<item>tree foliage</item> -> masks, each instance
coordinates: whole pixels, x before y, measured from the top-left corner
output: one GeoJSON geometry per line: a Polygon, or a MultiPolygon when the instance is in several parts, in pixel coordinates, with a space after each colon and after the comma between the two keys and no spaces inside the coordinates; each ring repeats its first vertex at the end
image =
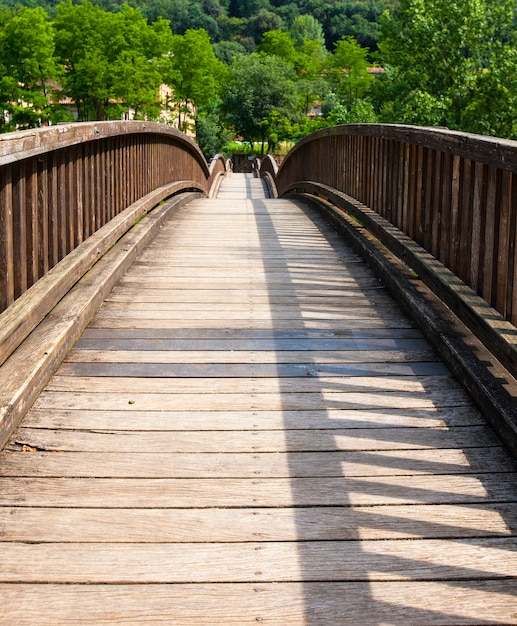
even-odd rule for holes
{"type": "Polygon", "coordinates": [[[47,15],[41,7],[31,8],[22,7],[19,11],[10,15],[4,14],[5,23],[0,31],[0,103],[4,113],[2,126],[7,130],[18,128],[30,128],[48,120],[52,114],[52,109],[49,105],[49,82],[57,79],[59,72],[54,56],[54,34],[47,15]]]}
{"type": "Polygon", "coordinates": [[[507,134],[512,132],[502,120],[489,122],[486,108],[491,92],[499,104],[515,110],[512,103],[511,86],[516,84],[515,46],[512,26],[515,6],[514,0],[415,0],[400,0],[399,10],[387,15],[383,23],[383,36],[381,47],[383,61],[389,70],[386,88],[379,96],[385,101],[382,106],[389,117],[404,122],[442,125],[465,130],[484,127],[490,132],[507,134]]]}
{"type": "Polygon", "coordinates": [[[184,36],[176,35],[172,39],[170,68],[165,78],[174,91],[178,116],[178,128],[187,130],[188,119],[193,115],[190,107],[206,106],[217,95],[225,70],[223,63],[217,59],[214,52],[207,33],[203,29],[199,30],[188,30],[184,36]]]}
{"type": "Polygon", "coordinates": [[[237,60],[230,69],[228,81],[223,96],[223,109],[226,119],[237,135],[249,142],[260,141],[264,149],[265,143],[273,144],[284,138],[283,131],[296,114],[296,88],[293,78],[293,66],[280,58],[253,53],[237,60]]]}
{"type": "Polygon", "coordinates": [[[73,102],[80,120],[118,119],[130,115],[147,119],[162,118],[184,130],[196,131],[206,154],[214,152],[230,130],[249,141],[267,141],[270,146],[284,138],[295,138],[328,124],[378,121],[442,126],[517,139],[517,57],[515,0],[255,0],[128,0],[130,5],[121,0],[0,0],[0,127],[0,131],[36,126],[64,119],[54,93],[73,102]],[[163,82],[171,88],[169,118],[164,118],[159,93],[163,82]],[[382,65],[373,78],[371,66],[375,63],[382,65]]]}

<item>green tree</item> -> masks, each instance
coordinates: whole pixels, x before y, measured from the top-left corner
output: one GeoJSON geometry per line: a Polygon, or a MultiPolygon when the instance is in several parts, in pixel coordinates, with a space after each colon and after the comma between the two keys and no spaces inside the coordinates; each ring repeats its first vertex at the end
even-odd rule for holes
{"type": "Polygon", "coordinates": [[[202,30],[189,30],[183,35],[174,35],[172,43],[172,52],[170,68],[167,77],[167,82],[173,88],[177,102],[178,128],[186,130],[189,124],[188,119],[195,116],[195,108],[207,106],[217,93],[226,71],[225,65],[215,56],[208,34],[202,30]]]}
{"type": "Polygon", "coordinates": [[[308,41],[315,41],[324,46],[324,36],[321,24],[311,15],[305,14],[297,17],[293,22],[290,29],[290,32],[297,45],[301,47],[308,41]]]}
{"type": "Polygon", "coordinates": [[[97,120],[106,119],[109,100],[111,94],[110,65],[106,49],[107,42],[111,39],[114,30],[110,14],[86,1],[79,5],[75,5],[69,0],[57,6],[57,13],[54,23],[56,46],[56,52],[60,61],[65,68],[64,91],[75,102],[79,121],[97,120]]]}
{"type": "Polygon", "coordinates": [[[223,146],[231,140],[231,133],[224,123],[220,114],[220,102],[215,100],[199,111],[196,120],[196,141],[208,161],[214,156],[222,151],[223,146]]]}
{"type": "Polygon", "coordinates": [[[118,13],[108,13],[85,0],[81,5],[75,5],[70,1],[59,5],[54,25],[56,36],[56,51],[65,69],[64,90],[76,104],[79,119],[83,121],[108,119],[114,116],[119,117],[122,109],[130,108],[153,117],[156,112],[158,97],[158,88],[163,78],[172,42],[172,36],[167,22],[160,19],[150,26],[139,11],[126,5],[118,13]]]}
{"type": "Polygon", "coordinates": [[[333,89],[341,101],[351,107],[357,99],[361,98],[367,90],[371,82],[372,78],[368,71],[368,50],[361,47],[357,41],[350,35],[339,40],[336,44],[331,63],[332,67],[332,77],[333,89]]]}
{"type": "Polygon", "coordinates": [[[23,7],[9,17],[4,13],[5,22],[0,31],[0,102],[2,109],[8,113],[9,122],[6,122],[6,130],[35,127],[49,120],[52,114],[49,83],[57,79],[59,71],[54,58],[54,34],[47,14],[42,7],[30,8],[23,7]]]}
{"type": "Polygon", "coordinates": [[[266,142],[271,139],[275,141],[282,140],[281,129],[286,127],[285,121],[289,121],[296,116],[297,91],[293,76],[293,66],[277,57],[262,55],[255,53],[238,59],[230,69],[229,77],[223,92],[223,110],[229,125],[233,127],[235,133],[248,142],[262,141],[262,153],[266,142]]]}
{"type": "Polygon", "coordinates": [[[380,46],[384,63],[388,69],[387,78],[381,83],[390,99],[382,106],[390,121],[425,123],[432,120],[436,123],[458,129],[467,130],[478,100],[486,98],[487,88],[502,96],[505,81],[511,68],[515,76],[515,64],[510,68],[505,65],[505,59],[514,59],[512,52],[514,48],[512,25],[515,5],[514,0],[422,0],[400,0],[400,6],[396,11],[386,14],[382,26],[383,37],[380,46]]]}
{"type": "Polygon", "coordinates": [[[263,34],[262,40],[257,48],[257,52],[267,55],[276,56],[295,66],[299,60],[299,53],[295,46],[295,41],[290,33],[280,30],[271,30],[263,34]]]}
{"type": "Polygon", "coordinates": [[[262,8],[259,12],[249,18],[246,33],[256,44],[260,42],[265,32],[272,30],[277,30],[282,28],[282,19],[275,13],[262,8]]]}

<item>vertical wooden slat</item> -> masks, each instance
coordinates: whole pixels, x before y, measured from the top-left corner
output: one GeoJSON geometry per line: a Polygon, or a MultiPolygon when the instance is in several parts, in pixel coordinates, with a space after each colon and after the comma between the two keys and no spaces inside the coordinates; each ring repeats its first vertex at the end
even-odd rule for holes
{"type": "Polygon", "coordinates": [[[101,205],[101,185],[100,166],[99,143],[97,140],[92,146],[93,150],[93,180],[94,188],[93,199],[95,219],[95,230],[97,230],[104,225],[103,218],[103,208],[101,205]]]}
{"type": "Polygon", "coordinates": [[[509,223],[509,234],[508,273],[506,304],[506,318],[517,327],[517,173],[512,172],[510,185],[511,193],[509,223]]]}
{"type": "Polygon", "coordinates": [[[38,277],[42,277],[49,269],[50,265],[50,235],[49,212],[48,169],[48,159],[47,155],[42,155],[38,160],[38,174],[37,189],[38,195],[37,199],[38,205],[38,229],[40,236],[40,240],[38,250],[38,277]]]}
{"type": "Polygon", "coordinates": [[[69,238],[66,189],[66,164],[63,153],[59,151],[57,166],[57,189],[58,235],[59,260],[65,257],[69,250],[69,238]]]}
{"type": "Polygon", "coordinates": [[[103,225],[109,221],[109,212],[107,202],[107,197],[106,188],[107,184],[106,165],[107,158],[106,149],[107,140],[103,140],[99,146],[99,164],[100,198],[99,200],[102,211],[102,215],[103,225]]]}
{"type": "Polygon", "coordinates": [[[14,300],[14,276],[13,259],[14,255],[13,234],[12,197],[12,166],[5,166],[1,169],[0,184],[0,311],[5,310],[14,300]]]}
{"type": "Polygon", "coordinates": [[[49,266],[52,267],[56,265],[59,260],[59,228],[58,199],[58,177],[57,156],[55,152],[48,155],[48,162],[49,182],[48,186],[49,224],[49,266]]]}
{"type": "Polygon", "coordinates": [[[458,275],[465,283],[470,284],[470,266],[472,227],[474,187],[473,186],[473,163],[471,159],[463,159],[463,166],[461,190],[460,215],[459,221],[458,244],[459,253],[458,268],[458,275]]]}
{"type": "Polygon", "coordinates": [[[385,181],[384,200],[381,213],[380,214],[390,221],[392,212],[394,174],[393,176],[394,160],[393,156],[394,148],[394,142],[390,138],[387,142],[385,157],[385,181]]]}
{"type": "Polygon", "coordinates": [[[77,146],[75,153],[74,166],[74,189],[76,213],[76,246],[83,242],[85,238],[84,231],[84,216],[83,193],[83,172],[84,146],[77,146]]]}
{"type": "Polygon", "coordinates": [[[410,182],[413,177],[413,172],[410,171],[412,150],[410,145],[404,142],[403,147],[403,173],[401,207],[401,212],[399,224],[402,231],[407,234],[409,229],[410,191],[410,182]]]}
{"type": "Polygon", "coordinates": [[[480,291],[481,281],[480,265],[482,253],[482,235],[484,227],[484,221],[482,213],[482,207],[484,203],[485,177],[485,166],[481,163],[476,161],[474,171],[474,180],[472,214],[472,229],[470,259],[470,286],[476,291],[480,291]]]}
{"type": "Polygon", "coordinates": [[[509,277],[510,243],[510,223],[512,191],[512,176],[510,171],[504,171],[501,175],[501,190],[498,213],[499,219],[497,261],[496,266],[497,272],[495,290],[495,308],[505,316],[508,314],[507,307],[507,290],[509,277]]]}
{"type": "Polygon", "coordinates": [[[76,247],[78,240],[78,219],[76,201],[75,178],[75,172],[76,150],[74,146],[67,151],[66,155],[65,172],[66,206],[68,225],[68,231],[67,235],[68,245],[67,253],[76,247]]]}
{"type": "Polygon", "coordinates": [[[424,231],[423,246],[426,250],[430,251],[432,247],[433,225],[436,213],[434,203],[434,181],[436,173],[436,165],[437,151],[428,147],[427,152],[427,165],[425,183],[424,227],[424,231]]]}
{"type": "Polygon", "coordinates": [[[491,166],[488,171],[488,179],[486,199],[484,209],[485,219],[483,255],[482,278],[482,296],[489,304],[494,304],[494,295],[493,291],[496,265],[496,249],[497,243],[496,238],[498,226],[496,212],[498,208],[497,194],[498,182],[500,171],[491,166]]]}
{"type": "Polygon", "coordinates": [[[25,202],[26,206],[28,259],[27,266],[27,282],[29,287],[35,283],[39,277],[39,249],[42,238],[39,228],[38,183],[38,179],[37,164],[35,159],[29,159],[26,163],[25,178],[26,176],[26,198],[25,202]]]}
{"type": "Polygon", "coordinates": [[[85,239],[91,235],[91,215],[89,175],[89,142],[83,146],[81,168],[82,194],[83,218],[83,235],[85,239]]]}
{"type": "Polygon", "coordinates": [[[460,195],[461,171],[462,159],[458,156],[454,156],[452,160],[452,172],[451,188],[450,211],[450,233],[448,239],[444,242],[448,247],[449,268],[454,272],[457,272],[459,252],[459,223],[460,217],[459,213],[460,195]]]}
{"type": "Polygon", "coordinates": [[[449,266],[450,241],[451,231],[450,232],[452,217],[451,218],[452,206],[452,159],[450,154],[444,152],[442,171],[440,179],[441,192],[440,203],[440,214],[438,256],[439,259],[444,265],[449,266]]]}
{"type": "Polygon", "coordinates": [[[14,294],[15,300],[28,289],[28,259],[30,252],[28,248],[27,222],[26,207],[26,191],[25,162],[21,162],[16,164],[12,171],[12,220],[13,250],[16,258],[13,268],[14,294]]]}
{"type": "Polygon", "coordinates": [[[417,171],[415,183],[415,202],[413,226],[413,230],[411,236],[418,242],[422,241],[423,228],[422,221],[423,192],[424,184],[424,148],[419,144],[416,148],[416,165],[417,171]]]}
{"type": "Polygon", "coordinates": [[[435,165],[433,175],[433,202],[431,220],[431,246],[430,251],[435,257],[439,257],[439,243],[441,215],[441,180],[443,168],[443,155],[441,151],[435,151],[435,165]]]}

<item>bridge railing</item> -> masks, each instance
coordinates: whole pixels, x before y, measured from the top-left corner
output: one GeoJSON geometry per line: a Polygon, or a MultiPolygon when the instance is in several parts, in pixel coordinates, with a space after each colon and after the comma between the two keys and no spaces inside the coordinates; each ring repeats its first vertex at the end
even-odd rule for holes
{"type": "Polygon", "coordinates": [[[105,122],[67,125],[0,135],[0,312],[4,310],[69,253],[127,207],[157,189],[163,190],[155,197],[156,202],[181,190],[196,190],[207,195],[216,178],[225,168],[224,159],[218,159],[209,167],[196,144],[177,131],[164,125],[141,122],[105,122]]]}
{"type": "Polygon", "coordinates": [[[303,181],[317,182],[345,193],[382,216],[430,253],[508,320],[517,326],[517,142],[490,138],[445,130],[391,125],[350,125],[325,129],[305,138],[291,152],[276,172],[270,161],[262,166],[274,177],[279,195],[296,190],[303,181]]]}
{"type": "Polygon", "coordinates": [[[4,362],[17,346],[94,263],[141,218],[167,198],[188,191],[211,196],[228,167],[223,157],[215,157],[209,165],[197,145],[180,132],[164,125],[142,122],[105,122],[67,125],[0,135],[0,364],[4,362]]]}

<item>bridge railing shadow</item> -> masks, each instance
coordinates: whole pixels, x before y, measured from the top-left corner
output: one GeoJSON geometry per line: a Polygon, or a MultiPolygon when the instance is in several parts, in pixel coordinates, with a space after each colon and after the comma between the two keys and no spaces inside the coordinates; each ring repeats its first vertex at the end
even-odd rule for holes
{"type": "Polygon", "coordinates": [[[324,129],[305,138],[294,147],[279,167],[270,156],[262,160],[260,171],[279,196],[302,197],[320,210],[360,252],[374,263],[376,270],[405,309],[409,311],[481,410],[512,451],[517,456],[517,422],[514,415],[517,398],[517,268],[514,251],[517,247],[517,146],[515,142],[439,129],[391,125],[358,124],[324,129]]]}
{"type": "MultiPolygon", "coordinates": [[[[343,259],[343,276],[331,278],[326,260],[317,259],[312,270],[293,260],[294,256],[309,257],[314,253],[306,234],[279,217],[277,208],[271,215],[264,201],[253,200],[257,229],[263,249],[275,250],[275,260],[264,260],[264,275],[270,274],[270,302],[289,477],[295,521],[297,558],[305,605],[304,624],[374,624],[389,623],[432,624],[501,623],[489,607],[497,604],[511,607],[516,593],[510,564],[515,562],[517,519],[515,501],[515,474],[517,466],[460,387],[433,354],[421,352],[421,362],[404,361],[406,376],[395,373],[406,350],[409,360],[424,342],[393,303],[390,316],[382,316],[387,311],[376,278],[360,267],[358,280],[346,270],[354,261],[343,259]],[[334,361],[315,359],[309,350],[296,383],[289,376],[286,335],[324,346],[326,337],[341,345],[334,361]],[[282,302],[289,300],[289,332],[275,290],[275,273],[281,268],[290,279],[282,284],[282,302]],[[346,359],[343,348],[347,341],[350,351],[363,354],[363,369],[346,359]],[[320,293],[347,294],[335,308],[327,306],[320,293]],[[375,369],[375,348],[393,351],[375,369]]],[[[335,244],[338,259],[342,249],[321,217],[311,214],[323,236],[335,244]]]]}

